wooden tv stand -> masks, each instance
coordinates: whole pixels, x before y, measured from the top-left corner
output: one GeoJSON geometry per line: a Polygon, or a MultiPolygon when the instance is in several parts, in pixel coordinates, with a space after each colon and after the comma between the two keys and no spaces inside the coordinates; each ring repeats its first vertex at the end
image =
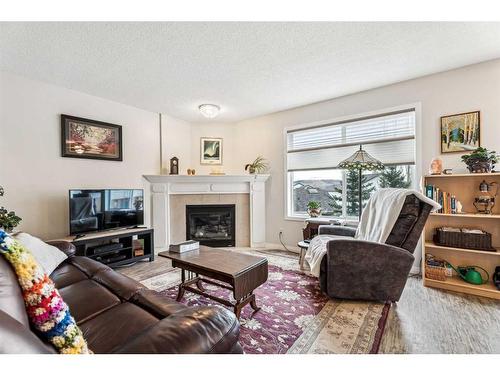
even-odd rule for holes
{"type": "Polygon", "coordinates": [[[69,236],[58,240],[71,242],[76,248],[76,254],[80,256],[85,256],[98,261],[111,267],[121,266],[134,263],[144,259],[154,260],[154,233],[153,229],[145,228],[134,228],[132,229],[119,229],[92,233],[88,233],[81,237],[69,236]],[[102,247],[108,245],[113,245],[118,243],[123,247],[105,251],[99,252],[99,248],[103,249],[102,247]],[[135,251],[138,250],[138,244],[142,244],[143,251],[143,255],[135,255],[135,251]]]}

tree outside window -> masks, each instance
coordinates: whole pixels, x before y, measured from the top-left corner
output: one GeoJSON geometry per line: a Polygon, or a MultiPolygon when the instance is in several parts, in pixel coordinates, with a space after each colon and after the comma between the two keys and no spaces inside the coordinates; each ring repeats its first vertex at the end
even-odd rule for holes
{"type": "MultiPolygon", "coordinates": [[[[334,169],[330,170],[291,172],[291,180],[293,188],[291,216],[307,216],[307,203],[312,200],[320,202],[322,209],[322,216],[343,217],[357,217],[359,212],[358,191],[358,182],[359,176],[357,171],[346,171],[334,169]]],[[[413,185],[412,179],[414,168],[412,164],[402,166],[390,166],[379,172],[365,171],[362,176],[362,198],[364,207],[372,194],[379,188],[409,188],[413,185]]]]}

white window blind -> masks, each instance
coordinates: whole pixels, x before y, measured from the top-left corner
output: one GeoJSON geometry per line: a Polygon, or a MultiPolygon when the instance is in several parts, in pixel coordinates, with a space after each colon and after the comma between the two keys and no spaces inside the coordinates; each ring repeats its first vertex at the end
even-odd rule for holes
{"type": "Polygon", "coordinates": [[[336,168],[340,162],[354,153],[361,143],[366,151],[387,165],[415,164],[415,111],[413,109],[380,115],[373,117],[322,125],[303,129],[289,130],[287,134],[287,167],[288,171],[336,168]]]}

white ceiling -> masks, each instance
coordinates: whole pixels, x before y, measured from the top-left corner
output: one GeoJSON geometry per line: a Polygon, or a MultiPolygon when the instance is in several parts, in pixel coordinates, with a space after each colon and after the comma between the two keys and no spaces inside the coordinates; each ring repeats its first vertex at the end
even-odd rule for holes
{"type": "Polygon", "coordinates": [[[482,61],[500,57],[500,23],[259,23],[166,23],[0,23],[0,69],[156,112],[162,112],[192,122],[232,122],[328,99],[482,61]],[[220,117],[204,121],[196,108],[203,103],[214,103],[222,107],[220,117]]]}

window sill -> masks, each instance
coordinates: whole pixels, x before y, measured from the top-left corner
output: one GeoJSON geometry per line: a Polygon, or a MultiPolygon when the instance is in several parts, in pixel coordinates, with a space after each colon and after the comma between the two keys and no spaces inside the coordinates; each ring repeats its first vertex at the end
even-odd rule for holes
{"type": "MultiPolygon", "coordinates": [[[[346,219],[342,217],[330,216],[320,216],[320,218],[323,218],[333,220],[345,220],[344,225],[347,226],[357,226],[359,223],[359,219],[349,218],[346,219]]],[[[285,215],[284,220],[288,221],[303,222],[307,219],[311,218],[308,216],[286,216],[285,215]]]]}
{"type": "Polygon", "coordinates": [[[286,216],[285,215],[284,220],[288,221],[292,221],[303,222],[308,218],[307,216],[301,217],[303,216],[286,216]]]}

